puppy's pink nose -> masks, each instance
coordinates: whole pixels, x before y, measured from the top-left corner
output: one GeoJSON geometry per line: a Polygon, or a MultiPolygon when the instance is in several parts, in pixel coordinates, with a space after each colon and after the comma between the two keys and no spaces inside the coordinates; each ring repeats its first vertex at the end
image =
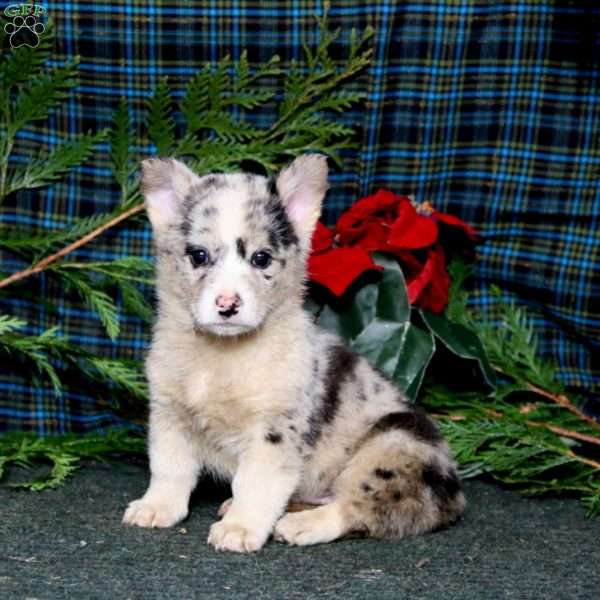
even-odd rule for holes
{"type": "Polygon", "coordinates": [[[216,304],[219,309],[219,312],[225,311],[236,310],[240,307],[242,303],[241,298],[238,293],[234,294],[225,293],[217,296],[216,300],[216,304]]]}

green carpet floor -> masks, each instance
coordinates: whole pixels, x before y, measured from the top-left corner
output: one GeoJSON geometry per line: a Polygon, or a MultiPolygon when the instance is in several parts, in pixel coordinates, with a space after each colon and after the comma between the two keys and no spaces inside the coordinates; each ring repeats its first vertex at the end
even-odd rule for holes
{"type": "Polygon", "coordinates": [[[148,478],[143,464],[105,465],[89,465],[59,490],[38,493],[18,492],[0,485],[0,599],[186,599],[190,598],[357,599],[543,599],[600,598],[600,520],[585,521],[583,511],[575,500],[528,500],[487,483],[469,482],[465,485],[470,505],[463,520],[448,530],[398,542],[356,539],[308,548],[292,548],[272,542],[258,555],[217,554],[205,544],[209,525],[213,521],[222,492],[206,486],[195,495],[189,520],[171,530],[146,530],[122,527],[120,521],[126,503],[143,493],[148,478]]]}

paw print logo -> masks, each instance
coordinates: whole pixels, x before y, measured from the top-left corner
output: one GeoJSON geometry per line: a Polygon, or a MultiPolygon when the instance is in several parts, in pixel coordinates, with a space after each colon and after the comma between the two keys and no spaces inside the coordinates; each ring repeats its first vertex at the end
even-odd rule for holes
{"type": "Polygon", "coordinates": [[[32,15],[24,16],[15,16],[12,22],[5,23],[4,30],[9,36],[9,43],[12,48],[17,48],[23,46],[27,46],[34,48],[38,46],[39,42],[39,36],[43,34],[45,30],[44,24],[37,21],[36,17],[32,15]]]}

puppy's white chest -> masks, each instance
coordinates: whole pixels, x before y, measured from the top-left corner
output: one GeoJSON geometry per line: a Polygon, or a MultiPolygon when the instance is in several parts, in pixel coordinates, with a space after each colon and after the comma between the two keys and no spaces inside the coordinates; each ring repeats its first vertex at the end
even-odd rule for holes
{"type": "Polygon", "coordinates": [[[184,402],[196,419],[196,426],[202,430],[222,431],[224,435],[242,431],[249,426],[256,416],[258,389],[250,376],[246,382],[242,382],[233,374],[224,373],[216,366],[212,371],[204,367],[189,374],[186,382],[184,402]]]}

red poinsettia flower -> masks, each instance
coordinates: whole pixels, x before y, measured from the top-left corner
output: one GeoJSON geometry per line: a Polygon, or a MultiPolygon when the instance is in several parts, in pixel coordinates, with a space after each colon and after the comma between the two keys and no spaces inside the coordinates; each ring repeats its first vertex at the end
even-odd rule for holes
{"type": "Polygon", "coordinates": [[[308,268],[310,280],[327,288],[336,296],[341,297],[352,283],[363,273],[370,270],[380,270],[381,268],[374,263],[369,253],[357,246],[336,246],[334,242],[334,232],[319,222],[312,238],[312,251],[309,259],[308,268]]]}
{"type": "Polygon", "coordinates": [[[450,279],[446,269],[445,256],[443,248],[439,243],[429,249],[427,259],[420,272],[415,276],[407,281],[407,291],[410,304],[416,305],[435,313],[442,312],[448,302],[448,298],[450,279]]]}
{"type": "Polygon", "coordinates": [[[358,245],[368,251],[386,251],[388,246],[399,249],[415,249],[427,247],[437,239],[437,226],[433,220],[418,213],[412,205],[409,198],[405,196],[399,196],[387,190],[380,189],[376,194],[360,200],[341,215],[336,225],[336,230],[341,245],[358,245]]]}
{"type": "Polygon", "coordinates": [[[377,251],[393,254],[400,262],[405,273],[410,303],[435,312],[441,312],[447,304],[450,279],[446,270],[445,250],[439,242],[439,225],[460,228],[470,240],[477,241],[477,232],[459,218],[436,211],[428,202],[415,207],[408,196],[399,196],[387,190],[379,189],[374,195],[361,199],[341,215],[334,229],[330,229],[319,223],[315,231],[312,242],[312,251],[309,261],[309,275],[311,280],[327,288],[338,297],[342,296],[353,282],[366,271],[380,269],[372,260],[370,253],[377,251]],[[425,259],[421,256],[426,251],[425,259]]]}

